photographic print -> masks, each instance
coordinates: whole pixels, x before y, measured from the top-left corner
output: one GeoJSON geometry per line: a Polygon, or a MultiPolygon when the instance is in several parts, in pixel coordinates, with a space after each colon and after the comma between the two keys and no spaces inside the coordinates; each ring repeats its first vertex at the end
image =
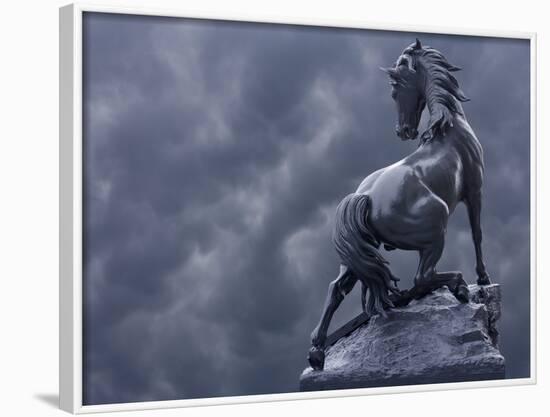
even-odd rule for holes
{"type": "Polygon", "coordinates": [[[521,380],[531,376],[531,250],[531,44],[529,39],[267,23],[84,11],[82,17],[82,404],[86,406],[171,400],[182,400],[476,381],[521,380]]]}

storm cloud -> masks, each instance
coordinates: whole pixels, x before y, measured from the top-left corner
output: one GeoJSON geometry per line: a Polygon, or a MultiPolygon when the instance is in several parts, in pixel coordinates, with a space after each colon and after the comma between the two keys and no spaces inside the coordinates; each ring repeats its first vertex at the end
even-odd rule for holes
{"type": "MultiPolygon", "coordinates": [[[[486,169],[482,218],[486,263],[493,280],[503,285],[503,316],[501,320],[501,349],[507,361],[507,378],[529,376],[530,249],[529,244],[529,42],[520,40],[152,17],[86,13],[84,17],[84,325],[84,403],[92,404],[288,392],[298,390],[298,377],[306,362],[310,333],[319,317],[329,281],[338,273],[338,259],[329,239],[336,204],[374,170],[395,162],[414,150],[415,143],[403,143],[394,136],[395,112],[386,78],[377,67],[390,65],[415,37],[442,51],[451,62],[465,69],[457,75],[462,88],[473,101],[465,104],[466,113],[485,150],[486,169]]],[[[451,219],[440,269],[461,269],[468,281],[475,282],[474,253],[465,209],[460,207],[451,219]]],[[[409,286],[416,267],[417,255],[397,250],[387,254],[393,271],[409,286]]],[[[361,311],[357,291],[349,295],[334,318],[333,329],[361,311]]]]}

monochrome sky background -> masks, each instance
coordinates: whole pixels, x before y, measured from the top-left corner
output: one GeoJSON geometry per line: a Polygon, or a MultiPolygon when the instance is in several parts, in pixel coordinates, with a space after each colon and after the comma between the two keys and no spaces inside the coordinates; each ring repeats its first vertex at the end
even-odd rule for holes
{"type": "MultiPolygon", "coordinates": [[[[86,13],[84,17],[84,280],[84,402],[90,404],[287,392],[298,391],[298,377],[305,366],[310,334],[319,317],[329,281],[338,273],[338,259],[330,240],[335,205],[373,171],[401,159],[415,149],[416,143],[399,141],[394,132],[396,116],[386,77],[378,68],[391,65],[403,49],[417,37],[444,53],[450,62],[463,68],[456,76],[471,101],[463,107],[484,148],[486,168],[482,219],[486,263],[493,280],[502,285],[501,349],[507,361],[507,378],[529,376],[529,184],[529,43],[522,40],[243,23],[86,13]]],[[[475,281],[473,248],[465,208],[460,206],[450,220],[445,251],[438,269],[461,269],[470,283],[475,281]]],[[[409,287],[418,261],[416,253],[396,251],[386,254],[396,275],[409,287]]],[[[344,302],[333,323],[334,329],[361,311],[357,288],[344,302]]]]}

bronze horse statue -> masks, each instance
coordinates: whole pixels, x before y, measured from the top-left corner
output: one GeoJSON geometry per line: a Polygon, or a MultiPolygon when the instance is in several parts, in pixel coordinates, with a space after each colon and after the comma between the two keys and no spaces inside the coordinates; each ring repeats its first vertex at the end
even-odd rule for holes
{"type": "Polygon", "coordinates": [[[491,283],[483,260],[481,244],[482,234],[480,223],[483,171],[483,150],[466,118],[461,102],[468,101],[452,73],[461,69],[450,64],[440,52],[417,41],[405,49],[391,68],[380,68],[389,75],[392,97],[397,105],[398,121],[395,132],[403,140],[415,140],[418,135],[418,127],[423,110],[427,107],[429,114],[428,129],[421,134],[418,148],[407,157],[366,177],[355,192],[345,197],[337,207],[333,236],[333,242],[341,260],[339,275],[330,284],[321,319],[311,336],[312,344],[308,358],[313,369],[323,369],[328,328],[333,315],[343,299],[353,288],[357,281],[361,281],[363,310],[367,315],[378,314],[386,315],[384,309],[405,305],[413,298],[419,298],[446,284],[458,300],[465,303],[469,300],[468,288],[459,271],[437,272],[436,266],[443,252],[447,222],[459,202],[463,202],[467,208],[476,256],[477,283],[482,286],[491,283]],[[378,250],[382,244],[386,249],[418,250],[420,259],[412,290],[400,291],[397,287],[397,279],[391,272],[386,261],[378,250]]]}

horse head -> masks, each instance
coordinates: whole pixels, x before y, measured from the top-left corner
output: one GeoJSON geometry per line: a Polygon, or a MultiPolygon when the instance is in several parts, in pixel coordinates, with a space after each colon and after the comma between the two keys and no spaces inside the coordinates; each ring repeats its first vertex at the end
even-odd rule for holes
{"type": "Polygon", "coordinates": [[[396,133],[402,140],[415,139],[418,135],[418,127],[423,110],[427,106],[430,113],[430,118],[428,128],[422,135],[422,141],[440,135],[445,136],[447,130],[452,127],[455,115],[464,115],[461,103],[469,100],[461,90],[456,79],[451,73],[461,70],[460,68],[449,63],[445,57],[437,50],[428,46],[423,46],[417,38],[414,43],[404,49],[393,67],[380,68],[389,75],[392,90],[391,94],[397,105],[398,121],[396,128],[396,133]]]}
{"type": "Polygon", "coordinates": [[[398,123],[396,129],[397,136],[404,140],[414,140],[418,135],[418,127],[422,113],[426,105],[425,86],[425,78],[421,72],[417,70],[415,56],[423,49],[420,42],[417,38],[416,42],[407,47],[399,57],[393,67],[385,68],[380,68],[390,76],[391,95],[397,105],[398,119],[398,123]]]}

